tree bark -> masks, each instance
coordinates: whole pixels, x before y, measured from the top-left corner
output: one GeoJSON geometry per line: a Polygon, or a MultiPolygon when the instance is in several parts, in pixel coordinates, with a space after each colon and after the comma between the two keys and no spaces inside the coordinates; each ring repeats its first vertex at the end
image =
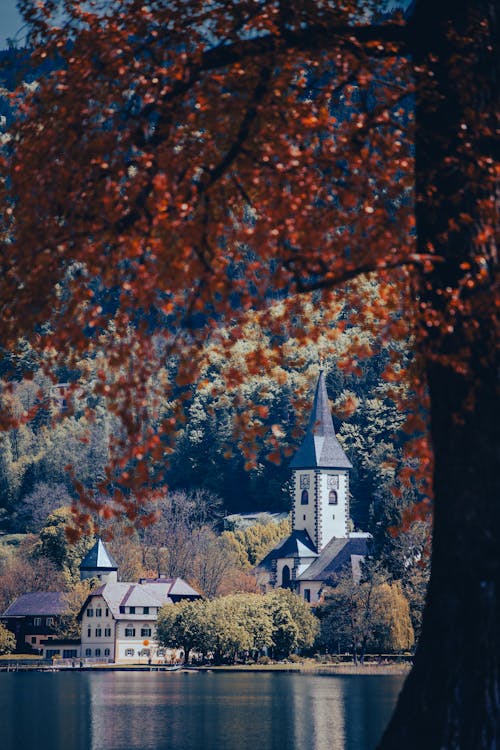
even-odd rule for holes
{"type": "Polygon", "coordinates": [[[490,242],[482,254],[478,237],[484,225],[484,204],[492,195],[490,128],[497,100],[500,56],[495,46],[497,28],[495,3],[482,0],[418,1],[413,21],[414,55],[417,74],[416,127],[416,208],[419,253],[433,251],[442,259],[420,282],[420,302],[442,314],[439,330],[429,326],[422,338],[431,403],[431,431],[434,450],[434,529],[431,576],[421,635],[413,669],[404,686],[395,712],[379,746],[380,750],[434,750],[492,750],[500,745],[499,701],[500,579],[500,506],[497,389],[495,351],[493,271],[495,261],[490,242]],[[464,268],[478,269],[478,253],[488,273],[461,292],[462,305],[446,320],[445,291],[463,284],[464,268]]]}

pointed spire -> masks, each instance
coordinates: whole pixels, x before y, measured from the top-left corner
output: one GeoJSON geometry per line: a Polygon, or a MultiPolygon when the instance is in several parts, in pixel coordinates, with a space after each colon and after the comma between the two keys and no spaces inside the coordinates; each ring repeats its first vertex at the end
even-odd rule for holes
{"type": "Polygon", "coordinates": [[[336,437],[331,414],[323,369],[321,365],[311,414],[304,438],[301,445],[290,463],[290,467],[294,469],[301,468],[352,468],[352,465],[345,454],[336,437]]]}
{"type": "Polygon", "coordinates": [[[104,571],[116,571],[118,566],[113,558],[100,538],[98,538],[96,542],[86,555],[79,566],[81,571],[89,570],[104,571]]]}

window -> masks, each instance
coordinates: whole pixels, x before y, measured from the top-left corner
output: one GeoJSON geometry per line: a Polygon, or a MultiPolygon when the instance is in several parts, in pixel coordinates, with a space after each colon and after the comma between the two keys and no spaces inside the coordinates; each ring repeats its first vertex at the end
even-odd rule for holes
{"type": "Polygon", "coordinates": [[[46,620],[46,625],[49,626],[53,625],[54,619],[53,617],[47,617],[46,620]]]}
{"type": "Polygon", "coordinates": [[[106,628],[105,627],[104,632],[105,637],[110,637],[111,635],[111,628],[106,628]]]}
{"type": "Polygon", "coordinates": [[[105,610],[105,617],[108,617],[109,615],[109,610],[107,607],[105,610]]]}
{"type": "Polygon", "coordinates": [[[100,608],[96,608],[95,612],[95,616],[97,617],[101,617],[102,615],[102,609],[100,608]]]}
{"type": "Polygon", "coordinates": [[[282,587],[285,588],[289,588],[290,586],[290,569],[288,565],[283,566],[282,575],[282,587]]]}
{"type": "Polygon", "coordinates": [[[141,636],[142,638],[151,636],[151,628],[141,628],[141,636]]]}
{"type": "Polygon", "coordinates": [[[130,606],[129,611],[130,614],[135,614],[135,608],[136,610],[135,606],[130,606]]]}
{"type": "Polygon", "coordinates": [[[91,628],[88,628],[87,631],[87,637],[90,638],[91,636],[91,628]]]}
{"type": "Polygon", "coordinates": [[[102,633],[102,632],[101,628],[96,628],[95,632],[95,636],[97,637],[101,637],[102,633]]]}
{"type": "Polygon", "coordinates": [[[96,648],[95,651],[95,656],[99,657],[100,655],[101,657],[101,650],[100,648],[96,648]]]}
{"type": "Polygon", "coordinates": [[[107,647],[104,651],[104,656],[110,656],[110,649],[108,648],[107,647]]]}
{"type": "Polygon", "coordinates": [[[306,520],[306,516],[304,513],[303,518],[304,522],[306,520]]]}
{"type": "Polygon", "coordinates": [[[124,606],[120,606],[119,609],[120,614],[124,614],[125,612],[125,608],[124,606]]]}
{"type": "Polygon", "coordinates": [[[92,617],[94,616],[94,612],[93,608],[88,608],[87,611],[87,615],[88,617],[92,617]]]}
{"type": "Polygon", "coordinates": [[[302,492],[301,497],[301,504],[304,505],[308,504],[309,502],[309,497],[308,490],[304,489],[302,492]]]}
{"type": "Polygon", "coordinates": [[[338,495],[336,490],[330,490],[329,495],[329,499],[328,501],[330,505],[337,505],[338,503],[338,495]]]}
{"type": "Polygon", "coordinates": [[[85,653],[86,656],[91,656],[91,652],[92,653],[90,648],[86,648],[85,653]]]}
{"type": "Polygon", "coordinates": [[[304,589],[304,599],[306,602],[310,602],[311,600],[311,594],[310,589],[304,589]]]}
{"type": "Polygon", "coordinates": [[[77,656],[77,650],[75,649],[64,649],[63,652],[63,658],[67,659],[72,658],[76,658],[77,656]]]}
{"type": "Polygon", "coordinates": [[[34,626],[41,626],[41,617],[34,617],[34,626]]]}
{"type": "Polygon", "coordinates": [[[37,637],[32,636],[31,639],[31,643],[34,644],[35,644],[37,639],[35,638],[37,637]]]}
{"type": "Polygon", "coordinates": [[[135,637],[136,632],[134,627],[126,627],[125,630],[125,637],[135,637]]]}
{"type": "Polygon", "coordinates": [[[146,605],[143,609],[143,613],[145,614],[149,614],[149,607],[147,606],[146,605]]]}
{"type": "Polygon", "coordinates": [[[130,648],[125,650],[125,656],[134,656],[134,649],[133,649],[130,648]]]}

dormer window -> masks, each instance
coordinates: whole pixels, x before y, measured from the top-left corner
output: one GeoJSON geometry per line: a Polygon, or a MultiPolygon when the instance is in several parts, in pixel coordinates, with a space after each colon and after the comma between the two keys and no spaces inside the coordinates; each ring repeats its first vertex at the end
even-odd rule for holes
{"type": "Polygon", "coordinates": [[[307,505],[309,502],[309,497],[308,490],[306,489],[304,489],[301,494],[301,505],[307,505]]]}

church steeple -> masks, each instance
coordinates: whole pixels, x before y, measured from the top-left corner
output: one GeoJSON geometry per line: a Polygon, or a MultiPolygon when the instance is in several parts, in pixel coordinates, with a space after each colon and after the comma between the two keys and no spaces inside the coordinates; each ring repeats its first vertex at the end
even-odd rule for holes
{"type": "Polygon", "coordinates": [[[293,469],[294,482],[293,527],[294,532],[306,531],[319,553],[334,538],[347,539],[348,531],[349,503],[349,471],[352,467],[336,436],[331,414],[323,369],[320,369],[311,415],[303,440],[289,466],[293,469]]]}
{"type": "Polygon", "coordinates": [[[345,454],[336,437],[331,414],[323,369],[321,369],[319,375],[311,414],[308,426],[301,445],[294,456],[290,464],[291,469],[320,468],[326,468],[349,469],[353,466],[345,454]]]}

